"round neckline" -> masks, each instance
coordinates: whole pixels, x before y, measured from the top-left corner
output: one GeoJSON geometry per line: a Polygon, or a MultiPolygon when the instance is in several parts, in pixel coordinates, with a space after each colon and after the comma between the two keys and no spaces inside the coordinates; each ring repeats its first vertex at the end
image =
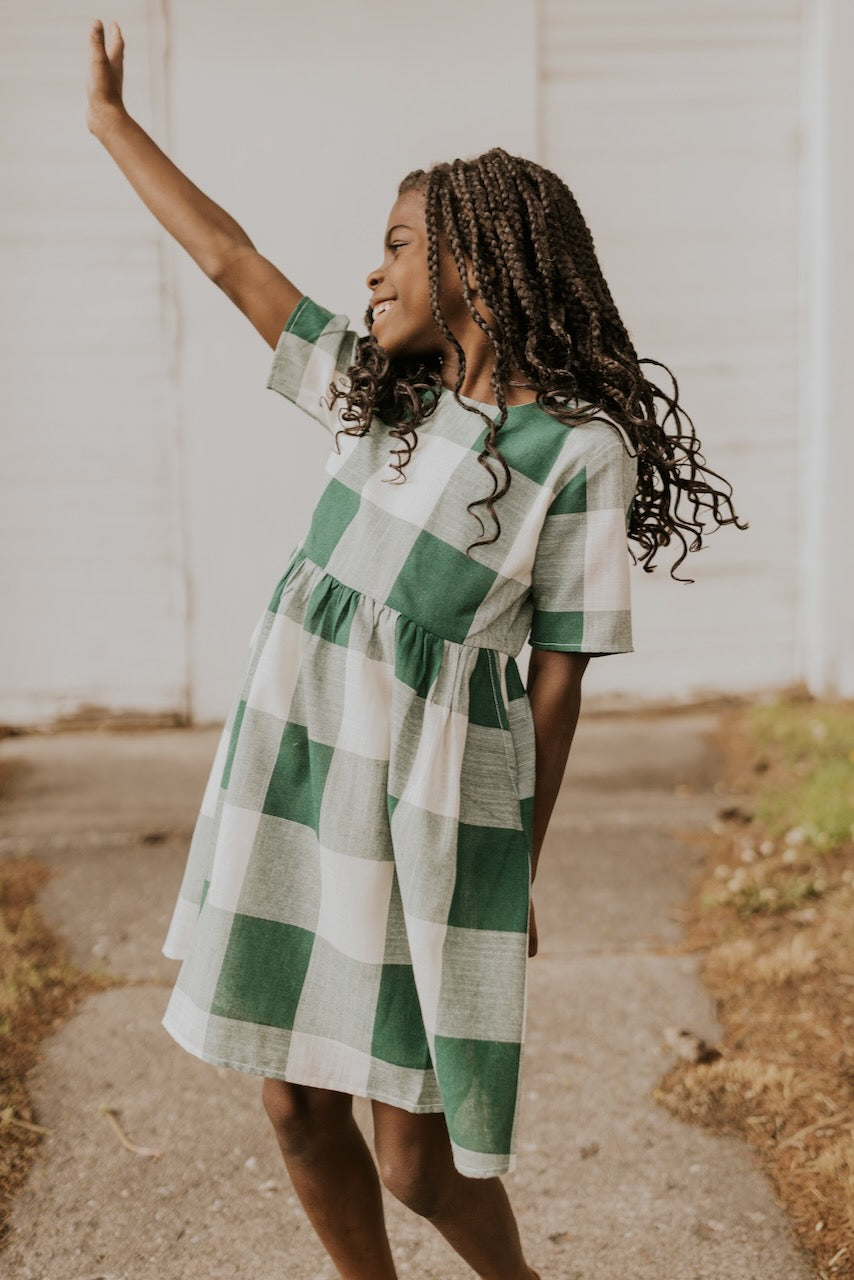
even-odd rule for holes
{"type": "MultiPolygon", "coordinates": [[[[459,399],[478,408],[491,413],[500,413],[499,405],[481,401],[459,392],[459,399]]],[[[508,414],[521,410],[537,406],[537,401],[535,399],[528,402],[506,406],[508,414]]],[[[455,395],[453,389],[443,385],[441,395],[447,395],[452,402],[456,403],[455,395]]]]}

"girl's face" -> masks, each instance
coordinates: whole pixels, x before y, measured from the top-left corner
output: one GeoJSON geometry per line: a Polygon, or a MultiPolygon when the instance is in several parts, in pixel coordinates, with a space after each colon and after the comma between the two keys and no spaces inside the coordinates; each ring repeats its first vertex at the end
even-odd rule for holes
{"type": "MultiPolygon", "coordinates": [[[[447,354],[451,348],[434,323],[430,301],[427,238],[423,193],[415,188],[398,198],[390,213],[386,232],[382,265],[368,275],[366,283],[371,292],[371,331],[378,343],[390,356],[447,354]]],[[[440,240],[439,264],[440,272],[439,304],[443,315],[456,334],[457,328],[454,322],[465,309],[459,276],[452,258],[440,240]]]]}

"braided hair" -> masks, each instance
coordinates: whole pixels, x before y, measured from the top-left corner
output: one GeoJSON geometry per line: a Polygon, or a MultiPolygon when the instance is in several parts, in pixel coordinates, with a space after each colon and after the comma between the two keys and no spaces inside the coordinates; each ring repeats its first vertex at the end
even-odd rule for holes
{"type": "MultiPolygon", "coordinates": [[[[496,443],[508,415],[504,387],[511,373],[520,371],[537,390],[537,404],[568,427],[597,419],[622,428],[621,440],[638,461],[638,483],[629,518],[628,536],[641,550],[634,558],[650,573],[657,550],[675,541],[680,551],[670,570],[673,577],[689,551],[699,550],[709,514],[715,526],[748,527],[735,515],[730,484],[706,465],[692,421],[680,404],[677,380],[661,361],[638,358],[599,266],[590,231],[570,190],[557,175],[533,162],[495,148],[477,157],[411,171],[399,185],[399,197],[414,189],[424,193],[431,309],[436,327],[457,354],[458,368],[453,394],[458,403],[482,417],[489,428],[478,460],[492,478],[492,492],[466,506],[485,530],[476,508],[485,505],[496,525],[493,537],[470,544],[467,550],[496,541],[502,529],[493,505],[508,491],[512,477],[496,443]],[[466,370],[465,355],[439,306],[439,259],[441,236],[459,273],[465,307],[488,340],[494,355],[491,383],[499,412],[495,419],[459,398],[466,370]],[[665,370],[673,387],[669,393],[644,375],[645,364],[665,370]],[[467,280],[467,258],[489,319],[479,311],[467,280]]],[[[400,479],[417,443],[417,428],[435,409],[443,387],[440,355],[390,357],[371,333],[372,311],[365,314],[368,336],[359,338],[344,383],[330,387],[331,404],[343,399],[344,433],[364,436],[376,414],[403,445],[392,452],[400,479]]]]}

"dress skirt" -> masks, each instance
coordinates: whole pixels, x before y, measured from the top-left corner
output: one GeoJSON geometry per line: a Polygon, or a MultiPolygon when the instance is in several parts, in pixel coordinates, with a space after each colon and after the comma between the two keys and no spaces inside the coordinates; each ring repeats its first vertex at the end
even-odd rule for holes
{"type": "Polygon", "coordinates": [[[268,1076],[374,1098],[413,1112],[445,1111],[457,1167],[468,1176],[491,1176],[512,1167],[525,1004],[534,754],[530,706],[512,656],[447,640],[330,576],[297,549],[253,637],[244,688],[224,729],[192,842],[186,872],[164,951],[184,961],[163,1023],[179,1044],[208,1061],[268,1076]]]}

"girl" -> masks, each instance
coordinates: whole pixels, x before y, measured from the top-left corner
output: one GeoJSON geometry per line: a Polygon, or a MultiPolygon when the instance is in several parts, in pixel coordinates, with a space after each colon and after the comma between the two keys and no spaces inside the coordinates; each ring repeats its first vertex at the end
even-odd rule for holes
{"type": "Polygon", "coordinates": [[[204,1060],[263,1075],[263,1097],[296,1191],[341,1275],[353,1280],[394,1278],[376,1167],[352,1115],[352,1095],[370,1098],[381,1181],[402,1201],[431,1220],[479,1276],[497,1280],[534,1280],[499,1175],[512,1166],[524,1019],[526,960],[538,947],[530,888],[578,717],[582,676],[591,655],[630,651],[627,529],[649,570],[656,550],[676,538],[682,559],[700,546],[704,513],[716,524],[737,523],[728,485],[706,469],[692,428],[676,401],[646,378],[600,271],[589,232],[570,192],[553,173],[499,150],[408,174],[389,216],[381,261],[368,275],[367,337],[306,296],[257,252],[242,229],[183,175],[128,115],[122,101],[123,40],[114,23],[107,48],[100,22],[92,25],[88,123],[149,209],[275,349],[268,386],[297,403],[329,432],[328,481],[252,639],[248,673],[225,728],[197,824],[165,951],[184,960],[164,1021],[176,1041],[204,1060]],[[525,689],[514,659],[528,637],[533,650],[525,689]]]}

